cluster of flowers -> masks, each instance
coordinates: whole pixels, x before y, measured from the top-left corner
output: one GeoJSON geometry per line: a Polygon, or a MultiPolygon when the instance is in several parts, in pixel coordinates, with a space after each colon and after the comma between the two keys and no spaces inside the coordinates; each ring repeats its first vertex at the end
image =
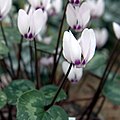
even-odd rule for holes
{"type": "MultiPolygon", "coordinates": [[[[103,43],[101,37],[98,36],[101,31],[102,37],[106,36],[107,37],[105,28],[99,32],[95,30],[86,28],[90,20],[90,18],[97,18],[101,16],[103,14],[105,5],[104,4],[104,0],[85,0],[87,1],[79,0],[69,0],[66,11],[66,18],[67,22],[71,29],[75,31],[76,32],[80,32],[82,36],[77,39],[74,36],[70,30],[69,31],[65,31],[63,37],[63,54],[65,58],[68,62],[64,61],[62,66],[63,68],[64,73],[66,73],[70,62],[71,63],[74,64],[73,65],[69,75],[68,78],[70,81],[75,82],[79,81],[82,75],[82,68],[86,66],[86,65],[92,58],[94,56],[96,45],[97,44],[98,46],[105,43],[105,39],[104,37],[103,43]],[[100,43],[101,40],[102,43],[100,43]]],[[[26,10],[21,9],[19,10],[18,15],[18,27],[20,32],[23,36],[25,38],[31,40],[33,40],[38,34],[45,25],[48,18],[48,15],[53,15],[53,14],[61,12],[62,8],[62,0],[53,0],[55,1],[47,0],[28,0],[28,1],[32,7],[31,8],[28,14],[26,10]]],[[[10,10],[12,5],[12,0],[8,0],[4,1],[5,0],[0,0],[0,21],[3,20],[10,10]]],[[[114,25],[115,32],[119,39],[119,27],[115,22],[114,25]]]]}
{"type": "Polygon", "coordinates": [[[101,4],[102,0],[98,0],[97,2],[89,0],[88,0],[84,2],[80,0],[69,0],[69,2],[67,6],[66,14],[66,18],[67,22],[71,29],[76,31],[77,32],[81,32],[81,38],[80,36],[77,40],[74,36],[70,30],[64,32],[63,41],[63,54],[65,58],[68,62],[63,62],[63,65],[62,65],[65,75],[69,66],[69,63],[72,63],[73,65],[68,77],[69,80],[75,83],[79,81],[82,76],[83,69],[86,65],[92,58],[94,56],[96,45],[96,38],[93,29],[90,29],[86,28],[90,20],[90,18],[95,17],[97,17],[101,15],[103,10],[99,11],[99,12],[97,11],[98,9],[99,4],[101,4]]]}

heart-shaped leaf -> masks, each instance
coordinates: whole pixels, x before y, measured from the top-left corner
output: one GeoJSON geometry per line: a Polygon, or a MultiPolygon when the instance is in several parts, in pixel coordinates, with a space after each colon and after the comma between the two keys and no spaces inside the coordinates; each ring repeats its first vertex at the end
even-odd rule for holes
{"type": "Polygon", "coordinates": [[[19,96],[20,96],[25,92],[32,89],[36,89],[34,87],[34,85],[31,81],[27,80],[15,80],[8,85],[10,86],[7,86],[4,90],[4,91],[6,94],[8,99],[8,103],[14,105],[15,105],[19,96]]]}
{"type": "Polygon", "coordinates": [[[103,91],[103,93],[107,98],[109,100],[114,104],[116,105],[120,105],[120,76],[116,76],[114,80],[108,80],[105,85],[103,91]]]}
{"type": "MultiPolygon", "coordinates": [[[[53,99],[53,98],[55,95],[58,89],[58,87],[54,85],[48,85],[43,87],[39,90],[44,93],[45,97],[45,103],[46,105],[50,104],[53,99]]],[[[67,96],[65,92],[63,91],[65,90],[61,90],[56,100],[56,102],[58,102],[67,98],[67,96]]]]}
{"type": "Polygon", "coordinates": [[[66,113],[61,107],[57,106],[55,106],[55,105],[51,107],[47,110],[44,110],[45,102],[45,97],[43,93],[39,91],[35,90],[30,90],[32,91],[29,91],[20,96],[19,100],[18,98],[17,107],[17,120],[68,120],[68,117],[66,113]]]}

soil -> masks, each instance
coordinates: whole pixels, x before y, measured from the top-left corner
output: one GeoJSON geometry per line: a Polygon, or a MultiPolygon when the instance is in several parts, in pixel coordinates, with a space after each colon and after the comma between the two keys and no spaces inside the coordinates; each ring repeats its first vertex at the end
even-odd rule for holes
{"type": "MultiPolygon", "coordinates": [[[[77,105],[77,107],[80,106],[79,108],[82,108],[82,110],[89,104],[95,92],[100,81],[99,79],[94,76],[93,76],[89,74],[87,74],[86,78],[84,75],[84,77],[78,84],[72,85],[71,83],[70,87],[69,96],[70,96],[69,101],[75,100],[77,101],[73,103],[76,104],[72,106],[76,107],[74,106],[77,105]]],[[[101,120],[120,120],[120,106],[116,106],[111,103],[111,102],[106,99],[104,103],[104,105],[99,115],[101,118],[101,120]]],[[[104,98],[101,98],[103,97],[99,98],[99,100],[96,106],[94,111],[96,111],[100,104],[102,99],[104,98]]],[[[72,114],[71,115],[72,117],[72,114]]]]}

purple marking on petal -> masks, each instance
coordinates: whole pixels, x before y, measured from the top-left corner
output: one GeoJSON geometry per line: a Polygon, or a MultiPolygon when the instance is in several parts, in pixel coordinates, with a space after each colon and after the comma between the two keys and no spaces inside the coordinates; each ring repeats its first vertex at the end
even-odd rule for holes
{"type": "Polygon", "coordinates": [[[71,82],[74,82],[74,79],[72,79],[71,82]]]}
{"type": "Polygon", "coordinates": [[[80,24],[79,26],[78,24],[77,30],[80,30],[81,28],[80,24]]]}
{"type": "Polygon", "coordinates": [[[75,26],[74,24],[73,29],[76,30],[76,25],[75,26]]]}
{"type": "Polygon", "coordinates": [[[84,59],[82,62],[82,65],[85,65],[86,63],[86,61],[84,59]]]}
{"type": "Polygon", "coordinates": [[[79,4],[80,3],[79,0],[76,0],[75,3],[75,4],[79,4]]]}
{"type": "Polygon", "coordinates": [[[80,60],[76,60],[75,63],[75,65],[79,65],[81,63],[80,60]]]}
{"type": "Polygon", "coordinates": [[[2,15],[0,15],[0,20],[2,17],[2,15]]]}
{"type": "Polygon", "coordinates": [[[41,7],[36,7],[35,10],[41,9],[41,7]]]}
{"type": "Polygon", "coordinates": [[[75,84],[79,81],[77,79],[73,79],[70,81],[74,84],[75,84]]]}
{"type": "Polygon", "coordinates": [[[71,0],[72,5],[74,2],[74,0],[71,0]]]}
{"type": "Polygon", "coordinates": [[[31,32],[29,35],[29,39],[33,38],[33,36],[31,32]]]}
{"type": "Polygon", "coordinates": [[[26,33],[24,36],[27,40],[28,37],[26,33]]]}

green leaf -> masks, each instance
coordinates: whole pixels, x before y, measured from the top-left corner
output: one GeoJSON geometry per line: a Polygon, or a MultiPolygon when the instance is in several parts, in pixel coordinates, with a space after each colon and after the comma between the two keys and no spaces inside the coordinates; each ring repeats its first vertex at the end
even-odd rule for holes
{"type": "MultiPolygon", "coordinates": [[[[39,90],[44,93],[45,97],[46,101],[45,99],[45,103],[46,105],[50,104],[54,97],[58,89],[58,87],[54,85],[48,85],[43,87],[39,90]]],[[[65,90],[61,90],[56,100],[56,102],[58,102],[67,98],[67,96],[65,92],[63,91],[65,90]]]]}
{"type": "Polygon", "coordinates": [[[25,92],[32,89],[36,89],[34,87],[34,85],[31,81],[27,80],[15,80],[8,85],[10,86],[7,86],[4,90],[4,91],[6,94],[8,99],[8,103],[14,105],[16,104],[17,100],[19,97],[20,96],[25,92]]]}
{"type": "Polygon", "coordinates": [[[114,21],[119,22],[120,17],[120,13],[118,9],[120,5],[120,1],[118,0],[108,0],[110,1],[106,0],[105,0],[106,4],[106,7],[105,12],[103,17],[105,21],[112,22],[114,21]]]}
{"type": "Polygon", "coordinates": [[[4,107],[7,102],[7,98],[4,92],[0,90],[0,109],[4,107]]]}
{"type": "Polygon", "coordinates": [[[116,105],[120,105],[120,76],[116,76],[114,80],[107,80],[107,81],[103,89],[103,93],[107,98],[109,100],[114,104],[116,105]]]}
{"type": "Polygon", "coordinates": [[[87,65],[85,69],[86,70],[88,70],[93,73],[99,76],[100,78],[102,76],[106,66],[106,62],[108,58],[108,54],[106,50],[104,50],[102,51],[96,52],[94,57],[93,58],[87,65]]]}
{"type": "MultiPolygon", "coordinates": [[[[42,42],[37,42],[37,47],[38,51],[44,51],[50,53],[48,54],[53,54],[54,48],[55,50],[55,45],[51,44],[48,45],[42,42]]],[[[33,47],[34,47],[34,44],[35,43],[31,42],[33,47]]]]}
{"type": "MultiPolygon", "coordinates": [[[[19,43],[20,41],[21,36],[17,28],[11,27],[4,27],[4,29],[7,40],[8,43],[19,43]]],[[[3,38],[2,35],[3,37],[1,30],[0,32],[0,39],[4,40],[3,39],[3,38]]]]}
{"type": "Polygon", "coordinates": [[[6,56],[8,55],[9,50],[5,44],[0,41],[0,59],[2,59],[6,56]]]}
{"type": "Polygon", "coordinates": [[[20,96],[19,100],[18,98],[17,107],[17,120],[68,120],[68,117],[66,113],[61,107],[57,106],[53,106],[49,108],[49,109],[45,111],[44,108],[44,104],[45,98],[43,93],[39,91],[35,90],[30,90],[32,91],[27,92],[20,96]]]}

